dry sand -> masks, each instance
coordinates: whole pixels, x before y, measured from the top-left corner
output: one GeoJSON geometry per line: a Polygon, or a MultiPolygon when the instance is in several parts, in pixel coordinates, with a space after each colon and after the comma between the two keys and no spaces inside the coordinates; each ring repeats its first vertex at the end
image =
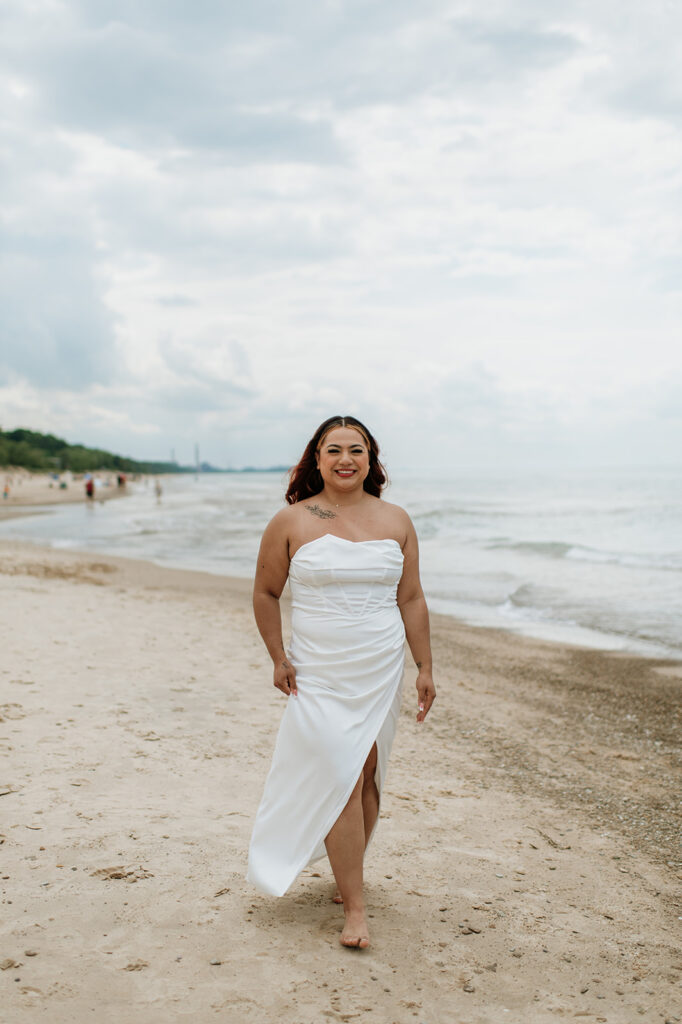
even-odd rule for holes
{"type": "Polygon", "coordinates": [[[8,1024],[236,1022],[423,1024],[532,1024],[575,1019],[623,1024],[682,1020],[678,837],[680,784],[675,727],[679,704],[682,664],[581,650],[460,625],[445,617],[434,616],[434,649],[439,697],[425,726],[416,727],[412,668],[407,671],[403,712],[385,790],[380,825],[365,871],[374,945],[363,953],[338,946],[342,911],[330,902],[332,879],[326,860],[306,871],[281,901],[254,892],[243,879],[251,822],[261,793],[283,704],[270,682],[270,666],[252,620],[247,582],[159,568],[143,563],[4,544],[0,545],[0,674],[2,919],[0,933],[0,1020],[8,1024]]]}

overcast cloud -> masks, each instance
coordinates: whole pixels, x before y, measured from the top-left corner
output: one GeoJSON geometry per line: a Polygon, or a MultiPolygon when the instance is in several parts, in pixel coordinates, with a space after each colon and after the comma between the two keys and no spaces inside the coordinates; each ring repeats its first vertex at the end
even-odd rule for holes
{"type": "Polygon", "coordinates": [[[675,2],[498,0],[483,6],[469,1],[335,0],[236,3],[168,0],[4,0],[0,17],[1,94],[0,426],[30,426],[139,457],[191,459],[195,441],[216,465],[291,462],[319,420],[334,412],[355,412],[375,430],[394,467],[526,463],[679,463],[682,441],[682,8],[675,2]]]}

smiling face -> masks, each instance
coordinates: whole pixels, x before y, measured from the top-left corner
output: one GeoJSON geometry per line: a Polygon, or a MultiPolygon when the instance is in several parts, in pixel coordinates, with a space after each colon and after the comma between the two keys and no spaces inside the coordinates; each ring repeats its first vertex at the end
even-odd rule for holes
{"type": "Polygon", "coordinates": [[[362,485],[369,472],[369,452],[366,440],[360,432],[350,427],[334,427],[323,437],[317,452],[317,465],[325,485],[346,491],[351,491],[362,485]]]}

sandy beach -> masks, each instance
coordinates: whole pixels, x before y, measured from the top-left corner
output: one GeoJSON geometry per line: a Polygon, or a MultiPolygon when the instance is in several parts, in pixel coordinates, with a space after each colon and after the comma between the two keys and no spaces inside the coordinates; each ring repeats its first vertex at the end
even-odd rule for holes
{"type": "Polygon", "coordinates": [[[272,688],[270,664],[252,620],[249,582],[126,560],[0,543],[0,720],[3,766],[0,782],[2,893],[0,952],[1,1019],[8,1024],[107,1022],[118,1024],[171,1024],[176,1021],[281,1022],[365,1021],[380,1024],[537,1024],[573,1019],[621,1024],[682,1021],[679,817],[679,717],[682,664],[561,646],[433,617],[437,702],[424,727],[415,725],[414,674],[408,657],[402,716],[384,793],[379,828],[365,868],[373,947],[364,952],[343,950],[337,941],[343,915],[331,901],[332,877],[326,860],[307,870],[281,901],[260,895],[243,881],[250,828],[269,763],[284,699],[272,688]]]}
{"type": "MultiPolygon", "coordinates": [[[[82,476],[73,476],[69,473],[62,474],[62,481],[67,485],[63,487],[48,473],[30,472],[26,470],[0,470],[0,481],[9,480],[9,493],[7,497],[0,497],[0,520],[31,514],[31,510],[38,511],[36,506],[64,504],[84,503],[86,499],[82,476]]],[[[100,502],[124,496],[129,492],[129,487],[117,488],[116,473],[108,472],[100,475],[102,485],[97,488],[94,500],[100,502]]]]}

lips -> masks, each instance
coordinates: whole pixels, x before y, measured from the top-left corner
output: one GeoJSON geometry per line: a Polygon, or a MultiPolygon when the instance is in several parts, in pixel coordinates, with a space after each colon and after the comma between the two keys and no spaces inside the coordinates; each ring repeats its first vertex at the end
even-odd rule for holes
{"type": "Polygon", "coordinates": [[[351,477],[357,471],[353,470],[336,470],[336,474],[342,477],[351,477]]]}

